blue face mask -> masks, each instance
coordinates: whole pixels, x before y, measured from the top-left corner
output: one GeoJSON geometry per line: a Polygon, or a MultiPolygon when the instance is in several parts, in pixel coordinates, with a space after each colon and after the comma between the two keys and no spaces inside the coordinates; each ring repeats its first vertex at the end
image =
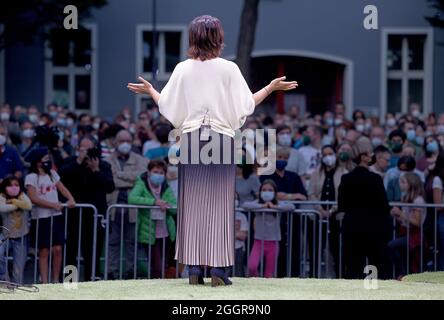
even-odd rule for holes
{"type": "Polygon", "coordinates": [[[260,194],[263,201],[268,202],[268,201],[272,201],[274,199],[274,195],[275,195],[273,191],[262,191],[260,194]]]}
{"type": "Polygon", "coordinates": [[[424,143],[424,137],[420,136],[417,136],[415,140],[417,145],[422,146],[424,143]]]}
{"type": "Polygon", "coordinates": [[[151,174],[149,178],[152,184],[157,186],[162,184],[165,180],[165,176],[161,174],[151,174]]]}
{"type": "Polygon", "coordinates": [[[439,146],[437,142],[435,141],[433,141],[429,143],[426,146],[426,150],[431,153],[435,153],[439,151],[439,146]]]}
{"type": "Polygon", "coordinates": [[[284,170],[286,167],[288,162],[285,160],[277,160],[276,163],[276,169],[280,171],[284,170]]]}
{"type": "Polygon", "coordinates": [[[414,141],[416,136],[415,130],[411,129],[409,131],[408,129],[407,135],[407,139],[410,141],[414,141]]]}

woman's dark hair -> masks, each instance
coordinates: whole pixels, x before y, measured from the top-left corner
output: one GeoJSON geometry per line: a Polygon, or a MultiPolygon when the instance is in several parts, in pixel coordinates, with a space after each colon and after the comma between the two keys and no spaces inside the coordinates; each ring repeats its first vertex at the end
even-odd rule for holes
{"type": "Polygon", "coordinates": [[[4,195],[7,199],[8,199],[12,198],[7,194],[6,189],[9,185],[10,186],[13,181],[17,181],[19,183],[20,189],[21,190],[19,194],[21,194],[23,189],[20,181],[21,180],[16,177],[12,175],[9,175],[5,177],[0,184],[0,193],[4,195]]]}
{"type": "Polygon", "coordinates": [[[153,160],[149,162],[148,167],[148,171],[150,171],[154,168],[160,168],[164,171],[165,175],[167,171],[167,164],[162,160],[153,160]]]}
{"type": "Polygon", "coordinates": [[[204,15],[195,18],[189,25],[189,47],[188,54],[191,59],[199,59],[203,61],[219,57],[224,46],[224,32],[220,20],[214,17],[208,15],[204,15]]]}
{"type": "Polygon", "coordinates": [[[259,197],[258,202],[261,203],[265,203],[261,196],[261,191],[264,185],[271,185],[274,190],[274,198],[271,202],[276,205],[277,203],[277,187],[274,181],[270,179],[266,179],[261,185],[259,191],[259,197]]]}
{"type": "Polygon", "coordinates": [[[410,172],[414,170],[416,167],[416,162],[414,157],[410,156],[403,156],[399,158],[397,165],[398,168],[401,169],[401,166],[404,166],[406,170],[406,171],[410,172]]]}

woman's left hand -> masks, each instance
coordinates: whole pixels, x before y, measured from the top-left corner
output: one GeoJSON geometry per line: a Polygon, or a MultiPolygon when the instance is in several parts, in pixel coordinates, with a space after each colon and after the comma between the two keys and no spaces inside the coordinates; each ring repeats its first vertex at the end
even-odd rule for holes
{"type": "Polygon", "coordinates": [[[267,88],[270,92],[277,91],[281,91],[279,90],[286,91],[295,89],[298,87],[298,83],[295,81],[283,81],[287,78],[284,75],[283,77],[277,78],[271,81],[267,88]]]}

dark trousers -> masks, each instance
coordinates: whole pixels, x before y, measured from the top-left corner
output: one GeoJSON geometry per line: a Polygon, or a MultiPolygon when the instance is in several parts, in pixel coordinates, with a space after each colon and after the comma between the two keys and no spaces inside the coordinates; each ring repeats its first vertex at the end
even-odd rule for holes
{"type": "MultiPolygon", "coordinates": [[[[94,226],[94,214],[92,210],[88,209],[82,209],[81,238],[79,237],[80,214],[79,209],[72,209],[68,211],[68,221],[66,245],[66,261],[67,265],[71,265],[78,266],[78,250],[79,240],[81,240],[80,247],[80,256],[83,256],[84,262],[84,281],[91,281],[92,273],[93,244],[94,226]]],[[[104,241],[105,230],[100,226],[100,219],[97,223],[96,264],[95,276],[99,276],[99,268],[100,258],[104,241]]]]}
{"type": "Polygon", "coordinates": [[[406,275],[407,265],[407,236],[401,237],[393,240],[389,242],[387,246],[388,248],[389,257],[391,264],[395,266],[395,279],[402,275],[406,275]]]}
{"type": "Polygon", "coordinates": [[[386,262],[384,259],[384,253],[386,253],[386,246],[387,242],[385,237],[382,235],[374,233],[367,233],[363,232],[359,233],[359,229],[355,232],[344,232],[344,256],[345,278],[348,279],[362,279],[369,275],[364,273],[364,270],[367,265],[366,261],[368,258],[368,265],[372,265],[377,268],[378,278],[387,279],[387,271],[386,262]]]}
{"type": "Polygon", "coordinates": [[[143,245],[147,256],[150,261],[150,271],[149,278],[162,278],[162,269],[164,273],[168,263],[169,253],[171,246],[171,240],[167,237],[163,239],[156,239],[155,244],[153,245],[143,245]],[[165,243],[165,250],[163,254],[163,243],[165,243]],[[149,255],[149,248],[151,248],[151,258],[149,255]]]}

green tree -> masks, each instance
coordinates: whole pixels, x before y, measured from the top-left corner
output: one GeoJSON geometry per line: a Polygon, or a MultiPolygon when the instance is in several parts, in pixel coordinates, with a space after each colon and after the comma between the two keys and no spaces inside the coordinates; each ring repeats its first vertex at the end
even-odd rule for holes
{"type": "Polygon", "coordinates": [[[78,10],[78,15],[79,21],[90,16],[93,8],[99,8],[107,4],[107,0],[17,0],[15,1],[0,1],[0,26],[2,26],[0,30],[0,51],[7,47],[20,43],[30,45],[39,37],[47,38],[49,30],[56,28],[63,28],[63,21],[66,16],[63,12],[66,5],[74,5],[78,10]]]}

